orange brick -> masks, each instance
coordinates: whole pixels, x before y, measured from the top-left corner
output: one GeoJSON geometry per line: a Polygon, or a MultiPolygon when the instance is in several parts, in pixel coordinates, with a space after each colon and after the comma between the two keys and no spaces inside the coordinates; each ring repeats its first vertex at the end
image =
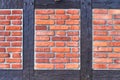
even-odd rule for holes
{"type": "Polygon", "coordinates": [[[79,52],[79,48],[75,47],[73,49],[72,47],[72,52],[79,52]]]}
{"type": "Polygon", "coordinates": [[[94,40],[112,40],[112,36],[94,36],[94,40]]]}
{"type": "Polygon", "coordinates": [[[74,58],[70,59],[70,62],[73,63],[79,63],[80,61],[80,59],[74,58]]]}
{"type": "Polygon", "coordinates": [[[35,16],[36,19],[41,20],[45,20],[49,19],[49,16],[47,15],[39,15],[35,16]]]}
{"type": "Polygon", "coordinates": [[[15,64],[12,64],[12,68],[17,69],[18,69],[22,68],[22,64],[17,64],[19,63],[15,64]]]}
{"type": "Polygon", "coordinates": [[[48,64],[36,64],[35,67],[37,69],[53,69],[54,68],[54,64],[50,63],[48,64]]]}
{"type": "Polygon", "coordinates": [[[6,59],[6,62],[9,63],[21,63],[21,59],[15,59],[11,58],[13,59],[6,59]]]}
{"type": "Polygon", "coordinates": [[[63,64],[56,64],[55,67],[57,69],[64,69],[65,67],[65,65],[63,64]]]}
{"type": "Polygon", "coordinates": [[[73,46],[77,46],[75,47],[79,46],[79,43],[78,42],[67,42],[66,45],[70,47],[73,46]]]}
{"type": "Polygon", "coordinates": [[[51,25],[55,23],[54,20],[36,20],[35,24],[38,25],[51,25]]]}
{"type": "Polygon", "coordinates": [[[108,67],[110,69],[120,69],[120,64],[109,64],[108,67]]]}
{"type": "Polygon", "coordinates": [[[96,46],[108,46],[108,42],[93,42],[93,45],[96,46]]]}
{"type": "Polygon", "coordinates": [[[21,52],[23,50],[20,48],[7,48],[7,52],[21,52]]]}
{"type": "Polygon", "coordinates": [[[62,47],[66,45],[65,44],[64,42],[56,42],[56,46],[58,47],[62,47]]]}
{"type": "Polygon", "coordinates": [[[56,58],[64,58],[65,56],[65,54],[63,53],[56,53],[55,56],[56,54],[56,58]]]}
{"type": "Polygon", "coordinates": [[[112,58],[120,58],[120,54],[118,53],[111,53],[107,55],[109,56],[107,57],[112,58]]]}
{"type": "Polygon", "coordinates": [[[0,16],[0,20],[5,20],[5,16],[0,16]]]}
{"type": "Polygon", "coordinates": [[[60,9],[56,9],[55,13],[58,14],[65,14],[65,10],[60,9]]]}
{"type": "Polygon", "coordinates": [[[93,24],[96,25],[105,25],[106,23],[106,21],[104,20],[93,20],[93,24]]]}
{"type": "Polygon", "coordinates": [[[52,40],[55,41],[70,41],[70,37],[52,37],[52,40]]]}
{"type": "Polygon", "coordinates": [[[5,61],[5,59],[1,58],[0,61],[0,63],[4,63],[5,61]]]}
{"type": "Polygon", "coordinates": [[[36,63],[49,63],[49,59],[36,59],[36,63]]]}
{"type": "Polygon", "coordinates": [[[120,20],[115,20],[113,22],[115,25],[119,25],[120,24],[120,20]]]}
{"type": "Polygon", "coordinates": [[[104,64],[93,64],[93,68],[96,69],[106,69],[107,67],[106,63],[104,64]]]}
{"type": "Polygon", "coordinates": [[[75,10],[74,8],[74,10],[70,9],[71,10],[67,10],[67,14],[79,14],[79,10],[75,10]]]}
{"type": "Polygon", "coordinates": [[[80,26],[76,25],[71,25],[70,28],[70,30],[80,30],[80,26]]]}
{"type": "Polygon", "coordinates": [[[120,42],[109,42],[108,45],[111,46],[120,46],[120,42]]]}
{"type": "Polygon", "coordinates": [[[6,32],[4,31],[5,32],[0,32],[0,36],[10,36],[10,32],[6,32]]]}
{"type": "Polygon", "coordinates": [[[62,58],[56,59],[58,58],[54,59],[51,59],[51,62],[54,63],[67,63],[71,61],[68,59],[62,58]]]}
{"type": "Polygon", "coordinates": [[[46,36],[36,36],[36,40],[45,41],[49,41],[50,39],[50,37],[46,36]]]}
{"type": "Polygon", "coordinates": [[[13,53],[12,56],[14,58],[21,58],[22,57],[20,53],[13,53]]]}
{"type": "Polygon", "coordinates": [[[13,16],[7,16],[7,19],[10,20],[21,20],[22,18],[22,16],[15,16],[11,15],[13,16]]]}
{"type": "Polygon", "coordinates": [[[56,55],[53,54],[45,53],[39,53],[41,54],[36,54],[36,58],[52,58],[56,55]]]}
{"type": "Polygon", "coordinates": [[[68,26],[50,26],[50,30],[68,30],[68,26]]]}
{"type": "Polygon", "coordinates": [[[43,10],[35,10],[36,14],[54,14],[55,12],[55,11],[50,9],[46,10],[45,9],[43,10]]]}
{"type": "Polygon", "coordinates": [[[115,24],[114,29],[116,30],[120,30],[120,26],[116,26],[115,24]]]}
{"type": "Polygon", "coordinates": [[[66,53],[65,56],[66,54],[66,58],[79,58],[80,56],[80,54],[76,53],[66,53]]]}
{"type": "Polygon", "coordinates": [[[50,19],[56,19],[59,20],[57,19],[64,20],[69,19],[69,16],[67,15],[52,15],[51,14],[50,19]]]}
{"type": "Polygon", "coordinates": [[[94,53],[94,57],[99,58],[107,58],[108,55],[105,53],[94,53]]]}
{"type": "Polygon", "coordinates": [[[6,30],[21,30],[23,28],[20,26],[6,26],[6,30]]]}
{"type": "Polygon", "coordinates": [[[6,28],[4,26],[0,26],[0,30],[4,30],[6,28]]]}
{"type": "Polygon", "coordinates": [[[13,42],[10,44],[14,47],[21,47],[22,46],[22,42],[13,42]]]}
{"type": "Polygon", "coordinates": [[[52,48],[52,52],[70,52],[70,48],[52,48]]]}
{"type": "Polygon", "coordinates": [[[10,15],[11,14],[11,10],[0,10],[0,15],[10,15]]]}
{"type": "Polygon", "coordinates": [[[80,18],[80,16],[78,15],[72,15],[71,14],[70,19],[75,20],[79,20],[80,18]]]}
{"type": "Polygon", "coordinates": [[[120,48],[118,47],[117,47],[113,49],[115,53],[116,52],[120,52],[120,48]]]}
{"type": "Polygon", "coordinates": [[[10,56],[10,54],[6,53],[1,53],[0,56],[0,58],[9,58],[10,56]]]}
{"type": "Polygon", "coordinates": [[[72,39],[74,41],[78,41],[80,38],[77,36],[73,36],[72,39]]]}
{"type": "Polygon", "coordinates": [[[72,31],[68,32],[67,31],[68,36],[78,36],[79,34],[79,32],[78,31],[74,32],[70,32],[72,31]]]}
{"type": "Polygon", "coordinates": [[[93,12],[95,14],[107,14],[108,12],[108,10],[106,9],[94,9],[93,12]]]}
{"type": "Polygon", "coordinates": [[[93,26],[94,30],[112,30],[112,26],[94,26],[94,28],[93,26]]]}
{"type": "Polygon", "coordinates": [[[38,31],[37,30],[36,35],[49,36],[50,36],[54,35],[54,32],[52,31],[38,31]]]}
{"type": "Polygon", "coordinates": [[[112,48],[110,47],[96,47],[95,46],[94,51],[101,52],[112,52],[112,48]]]}
{"type": "Polygon", "coordinates": [[[67,64],[64,66],[68,69],[78,69],[80,67],[79,64],[67,64]]]}
{"type": "Polygon", "coordinates": [[[109,63],[112,63],[113,62],[112,58],[94,58],[93,61],[95,63],[107,63],[105,64],[109,63]]]}
{"type": "Polygon", "coordinates": [[[120,10],[111,9],[107,11],[109,12],[107,13],[112,14],[120,14],[120,10]]]}
{"type": "Polygon", "coordinates": [[[66,32],[64,31],[56,31],[56,35],[63,36],[67,35],[66,34],[66,32]]]}
{"type": "Polygon", "coordinates": [[[51,47],[54,46],[54,42],[36,42],[36,46],[39,47],[49,47],[47,46],[51,47]]]}
{"type": "Polygon", "coordinates": [[[22,38],[20,37],[7,37],[7,41],[22,41],[22,38]]]}
{"type": "Polygon", "coordinates": [[[64,25],[65,23],[65,21],[63,20],[57,20],[56,19],[55,24],[60,25],[64,25]]]}
{"type": "Polygon", "coordinates": [[[0,48],[0,52],[5,52],[6,51],[5,48],[0,48]]]}
{"type": "Polygon", "coordinates": [[[66,19],[65,24],[70,25],[75,25],[76,23],[76,25],[80,24],[80,21],[78,20],[67,20],[66,19]]]}
{"type": "Polygon", "coordinates": [[[21,25],[22,23],[22,21],[12,21],[12,24],[15,25],[21,25]]]}
{"type": "Polygon", "coordinates": [[[112,19],[112,15],[107,15],[109,14],[105,15],[107,14],[97,14],[93,15],[93,18],[96,19],[112,19]]]}
{"type": "Polygon", "coordinates": [[[10,68],[10,64],[0,64],[0,68],[3,69],[10,68]]]}
{"type": "Polygon", "coordinates": [[[50,48],[36,48],[36,52],[50,52],[50,48]]]}
{"type": "Polygon", "coordinates": [[[96,30],[98,31],[94,31],[94,35],[99,35],[104,36],[108,35],[108,32],[106,31],[100,31],[96,30]]]}
{"type": "Polygon", "coordinates": [[[10,46],[10,42],[0,42],[0,47],[6,47],[10,46]]]}
{"type": "Polygon", "coordinates": [[[10,25],[10,21],[0,21],[0,25],[10,25]]]}

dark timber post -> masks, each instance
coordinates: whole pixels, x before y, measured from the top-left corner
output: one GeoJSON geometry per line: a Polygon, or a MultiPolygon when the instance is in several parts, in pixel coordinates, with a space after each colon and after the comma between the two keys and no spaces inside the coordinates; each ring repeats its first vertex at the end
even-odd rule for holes
{"type": "Polygon", "coordinates": [[[81,0],[81,80],[92,80],[92,11],[91,0],[81,0]]]}

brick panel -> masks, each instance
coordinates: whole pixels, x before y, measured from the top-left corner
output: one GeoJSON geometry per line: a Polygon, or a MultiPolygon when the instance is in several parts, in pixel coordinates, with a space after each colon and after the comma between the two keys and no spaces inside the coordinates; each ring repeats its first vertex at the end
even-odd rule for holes
{"type": "Polygon", "coordinates": [[[93,47],[94,45],[93,50],[93,69],[98,70],[111,70],[120,69],[120,10],[116,9],[94,9],[93,12],[93,29],[94,29],[93,33],[94,37],[93,38],[93,47]]]}
{"type": "Polygon", "coordinates": [[[20,9],[0,9],[0,69],[22,69],[22,65],[23,67],[22,62],[23,62],[22,59],[23,61],[22,56],[22,43],[23,35],[22,37],[23,31],[23,26],[22,22],[23,18],[23,11],[20,9]]]}
{"type": "Polygon", "coordinates": [[[34,68],[36,69],[43,70],[56,70],[60,69],[64,70],[71,69],[80,69],[80,11],[77,9],[41,9],[36,9],[35,12],[35,61],[34,59],[35,63],[33,64],[35,64],[34,68]]]}

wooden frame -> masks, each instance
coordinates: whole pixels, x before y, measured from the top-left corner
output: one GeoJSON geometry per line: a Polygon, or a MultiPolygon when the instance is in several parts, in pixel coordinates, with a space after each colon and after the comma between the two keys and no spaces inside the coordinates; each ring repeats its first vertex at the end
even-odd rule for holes
{"type": "Polygon", "coordinates": [[[54,2],[54,0],[0,0],[0,9],[23,9],[23,18],[24,22],[23,25],[24,26],[23,33],[24,34],[23,39],[23,61],[24,59],[23,66],[23,70],[0,70],[0,80],[40,80],[38,79],[45,80],[119,80],[120,78],[120,70],[92,70],[92,9],[96,8],[113,9],[120,9],[120,0],[63,0],[60,2],[54,2]],[[64,9],[68,9],[72,8],[81,9],[81,50],[81,70],[50,70],[34,70],[34,29],[34,10],[35,8],[44,9],[57,9],[55,8],[64,9]]]}

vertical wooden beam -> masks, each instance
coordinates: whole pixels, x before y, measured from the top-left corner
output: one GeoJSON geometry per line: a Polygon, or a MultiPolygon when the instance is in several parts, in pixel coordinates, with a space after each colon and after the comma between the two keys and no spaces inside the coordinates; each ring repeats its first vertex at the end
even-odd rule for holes
{"type": "Polygon", "coordinates": [[[91,0],[81,0],[81,80],[92,80],[92,11],[91,0]]]}

